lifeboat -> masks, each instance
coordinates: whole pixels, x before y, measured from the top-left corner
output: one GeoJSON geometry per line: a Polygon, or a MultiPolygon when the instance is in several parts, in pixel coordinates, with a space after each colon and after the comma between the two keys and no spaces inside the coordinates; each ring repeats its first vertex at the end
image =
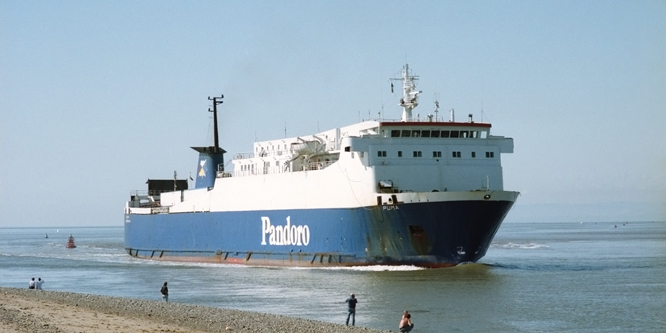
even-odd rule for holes
{"type": "Polygon", "coordinates": [[[66,245],[66,248],[76,248],[76,247],[73,236],[71,234],[68,239],[68,241],[66,245]]]}

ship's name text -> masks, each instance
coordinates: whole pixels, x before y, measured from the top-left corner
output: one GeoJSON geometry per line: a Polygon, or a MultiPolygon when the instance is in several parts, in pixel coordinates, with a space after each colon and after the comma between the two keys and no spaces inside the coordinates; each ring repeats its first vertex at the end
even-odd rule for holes
{"type": "Polygon", "coordinates": [[[262,217],[262,238],[261,245],[267,245],[266,240],[266,235],[269,235],[268,240],[268,245],[281,245],[308,246],[310,239],[310,231],[308,225],[291,225],[289,215],[286,219],[286,224],[281,226],[279,225],[275,226],[271,224],[269,217],[262,217]]]}

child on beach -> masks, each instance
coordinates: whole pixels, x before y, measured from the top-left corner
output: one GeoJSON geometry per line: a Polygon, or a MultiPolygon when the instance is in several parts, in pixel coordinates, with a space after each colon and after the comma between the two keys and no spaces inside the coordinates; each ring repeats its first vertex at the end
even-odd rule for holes
{"type": "Polygon", "coordinates": [[[44,282],[45,281],[40,278],[39,277],[35,284],[35,288],[38,290],[42,290],[42,285],[44,282]]]}
{"type": "Polygon", "coordinates": [[[409,332],[413,329],[414,325],[411,321],[411,315],[407,312],[409,311],[404,311],[404,312],[399,324],[399,332],[409,332]]]}

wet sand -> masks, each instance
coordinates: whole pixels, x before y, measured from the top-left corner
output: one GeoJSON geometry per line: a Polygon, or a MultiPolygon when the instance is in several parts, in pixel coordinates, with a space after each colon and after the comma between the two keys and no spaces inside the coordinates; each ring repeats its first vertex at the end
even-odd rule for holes
{"type": "Polygon", "coordinates": [[[0,287],[0,333],[19,332],[55,332],[59,333],[80,332],[108,333],[115,332],[168,332],[172,333],[237,332],[319,332],[323,333],[342,332],[389,332],[309,320],[276,315],[176,303],[62,292],[43,290],[34,290],[0,287]]]}

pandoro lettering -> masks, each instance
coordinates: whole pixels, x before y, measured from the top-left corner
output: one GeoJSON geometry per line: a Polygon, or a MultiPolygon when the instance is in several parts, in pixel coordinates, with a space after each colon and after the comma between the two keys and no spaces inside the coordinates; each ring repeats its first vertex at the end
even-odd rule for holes
{"type": "Polygon", "coordinates": [[[276,226],[272,225],[269,217],[262,217],[262,238],[261,245],[267,245],[266,240],[266,235],[269,235],[268,240],[268,245],[281,245],[306,246],[309,244],[310,236],[310,231],[308,225],[291,225],[290,216],[286,217],[286,224],[281,226],[280,225],[276,226]]]}

